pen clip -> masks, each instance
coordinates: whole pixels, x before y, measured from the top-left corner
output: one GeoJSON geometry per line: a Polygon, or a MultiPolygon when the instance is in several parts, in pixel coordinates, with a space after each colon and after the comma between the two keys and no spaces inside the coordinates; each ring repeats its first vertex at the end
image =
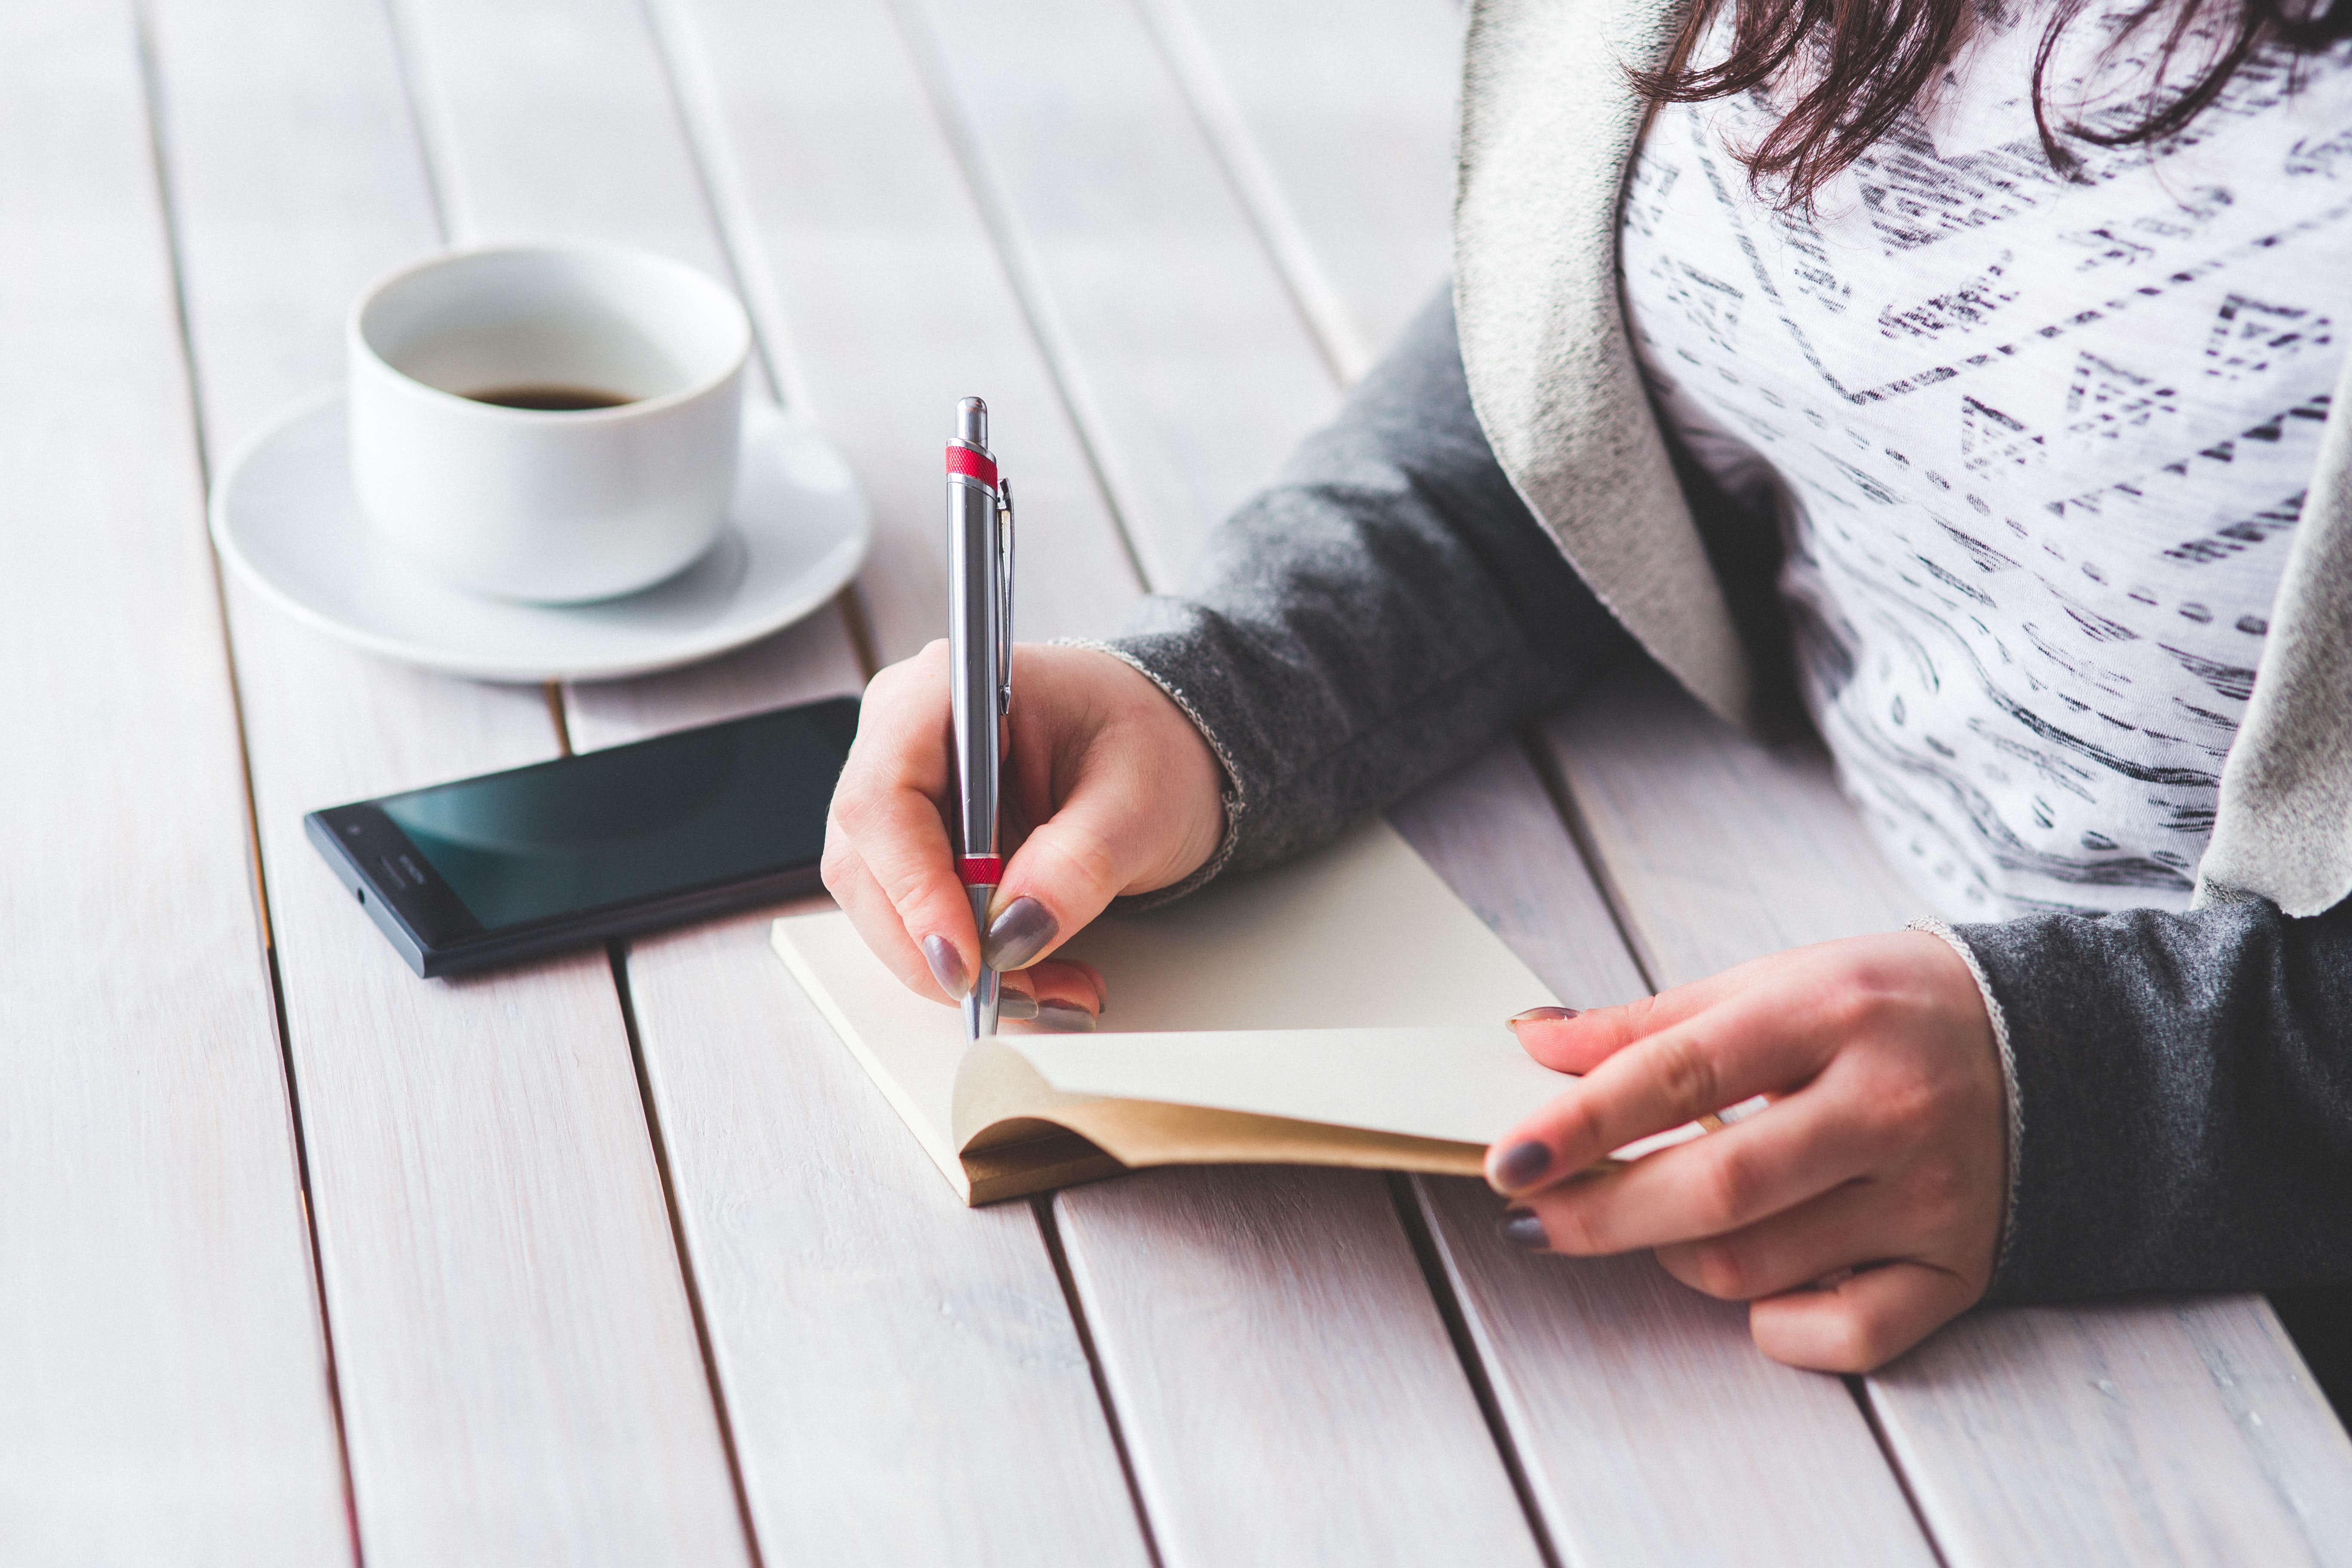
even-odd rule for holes
{"type": "Polygon", "coordinates": [[[999,578],[998,685],[1000,714],[1009,713],[1013,696],[1010,679],[1012,659],[1014,513],[1009,479],[998,479],[996,561],[999,578]]]}

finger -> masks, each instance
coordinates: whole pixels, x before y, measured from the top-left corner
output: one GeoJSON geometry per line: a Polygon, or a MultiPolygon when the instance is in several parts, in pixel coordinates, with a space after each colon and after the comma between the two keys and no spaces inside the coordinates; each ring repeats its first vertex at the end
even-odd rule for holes
{"type": "Polygon", "coordinates": [[[1948,1270],[1916,1262],[1898,1260],[1858,1272],[1826,1289],[1798,1289],[1756,1300],[1750,1307],[1750,1331],[1759,1350],[1778,1362],[1814,1370],[1847,1373],[1871,1373],[1909,1349],[1974,1303],[1984,1287],[1948,1270]]]}
{"type": "Polygon", "coordinates": [[[905,985],[934,1000],[952,1005],[969,987],[969,976],[947,976],[961,983],[951,994],[913,940],[909,938],[898,910],[853,853],[845,851],[837,858],[829,848],[824,865],[825,884],[866,944],[905,985]]]}
{"type": "Polygon", "coordinates": [[[1051,1032],[1090,1032],[1096,1028],[1105,1003],[1106,988],[1100,973],[1091,965],[1076,960],[1049,960],[1008,978],[1008,990],[1017,985],[1034,999],[1037,1010],[1032,1021],[1037,1028],[1051,1032]]]}
{"type": "Polygon", "coordinates": [[[1556,1071],[1586,1074],[1619,1050],[1695,1014],[1722,994],[1720,974],[1619,1005],[1581,1010],[1553,1006],[1535,1007],[1507,1020],[1522,1046],[1536,1060],[1556,1071]]]}
{"type": "MultiPolygon", "coordinates": [[[[1581,1010],[1552,1005],[1531,1008],[1507,1020],[1522,1047],[1538,1061],[1556,1071],[1585,1076],[1626,1047],[1692,1015],[1722,994],[1724,976],[1716,976],[1615,1006],[1581,1010]]],[[[1490,1146],[1486,1177],[1495,1189],[1508,1195],[1573,1173],[1556,1163],[1549,1141],[1516,1131],[1490,1146]]]]}
{"type": "Polygon", "coordinates": [[[1601,1045],[1605,1037],[1600,1031],[1581,1031],[1566,1026],[1584,1015],[1580,1010],[1561,1005],[1549,1005],[1529,1008],[1505,1020],[1523,1047],[1537,1060],[1552,1070],[1580,1074],[1587,1072],[1610,1052],[1601,1045]]]}
{"type": "Polygon", "coordinates": [[[854,908],[845,892],[854,886],[864,891],[850,865],[853,858],[895,913],[903,940],[927,960],[923,969],[950,997],[961,996],[980,962],[979,936],[939,804],[948,784],[945,677],[934,700],[928,696],[929,667],[944,658],[927,648],[922,656],[877,676],[861,712],[860,729],[833,799],[828,823],[826,884],[852,914],[861,934],[903,974],[905,966],[889,956],[898,950],[880,910],[866,900],[854,908]]]}
{"type": "Polygon", "coordinates": [[[1921,1250],[1921,1238],[1893,1208],[1886,1189],[1877,1183],[1847,1183],[1798,1206],[1728,1234],[1658,1247],[1655,1255],[1667,1272],[1684,1284],[1723,1300],[1748,1300],[1799,1289],[1854,1267],[1921,1250]]]}
{"type": "Polygon", "coordinates": [[[1725,1235],[1796,1207],[1870,1171],[1881,1149],[1871,1129],[1835,1096],[1813,1089],[1777,1102],[1772,1111],[1653,1153],[1584,1181],[1567,1182],[1519,1197],[1541,1219],[1549,1249],[1578,1256],[1606,1255],[1725,1235]]]}
{"type": "MultiPolygon", "coordinates": [[[[835,838],[842,840],[842,868],[835,869],[835,853],[828,849],[826,881],[870,945],[878,952],[904,946],[919,952],[926,971],[951,999],[964,994],[979,961],[980,942],[969,897],[957,876],[945,829],[929,800],[900,794],[880,802],[835,799],[835,838]],[[860,895],[870,890],[879,900],[846,896],[852,889],[860,895]]],[[[895,972],[904,966],[887,956],[895,972]]]]}
{"type": "Polygon", "coordinates": [[[1766,987],[1728,995],[1656,1033],[1624,1046],[1498,1142],[1505,1155],[1492,1163],[1489,1175],[1516,1179],[1502,1190],[1517,1192],[1582,1171],[1611,1152],[1653,1133],[1677,1127],[1757,1094],[1799,1087],[1817,1073],[1833,1043],[1819,1037],[1778,988],[1766,987]],[[1538,1144],[1547,1155],[1539,1163],[1518,1146],[1538,1144]]]}

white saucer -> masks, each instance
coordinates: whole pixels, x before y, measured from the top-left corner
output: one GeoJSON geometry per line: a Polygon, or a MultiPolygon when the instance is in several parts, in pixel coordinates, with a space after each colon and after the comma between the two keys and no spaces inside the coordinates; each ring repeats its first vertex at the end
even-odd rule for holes
{"type": "Polygon", "coordinates": [[[411,664],[488,680],[610,679],[684,665],[762,637],[821,608],[857,571],[868,544],[870,507],[845,458],[827,439],[769,404],[747,404],[737,491],[725,531],[710,551],[678,575],[629,596],[575,606],[536,605],[480,597],[445,584],[378,538],[365,523],[349,476],[344,393],[338,387],[296,406],[248,441],[231,458],[211,500],[211,533],[224,557],[244,580],[300,620],[351,643],[411,664]]]}

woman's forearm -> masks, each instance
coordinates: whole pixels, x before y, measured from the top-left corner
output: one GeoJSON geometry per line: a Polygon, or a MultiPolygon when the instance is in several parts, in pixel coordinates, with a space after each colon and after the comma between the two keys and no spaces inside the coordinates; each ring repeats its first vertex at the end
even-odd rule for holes
{"type": "Polygon", "coordinates": [[[2048,914],[1957,930],[1982,967],[2010,1029],[2022,1115],[2011,1231],[1989,1300],[2045,1300],[2137,1289],[2228,1289],[2352,1282],[2352,902],[2303,921],[2258,901],[2175,914],[2143,910],[2106,915],[2048,914]]]}
{"type": "Polygon", "coordinates": [[[1630,640],[1585,587],[1497,467],[1468,402],[1448,300],[1437,300],[1355,391],[1338,422],[1304,444],[1279,480],[1216,530],[1184,593],[1146,600],[1113,647],[1179,698],[1207,733],[1231,775],[1229,844],[1212,866],[1244,869],[1297,854],[1465,760],[1518,722],[1556,705],[1633,648],[1630,640]]]}

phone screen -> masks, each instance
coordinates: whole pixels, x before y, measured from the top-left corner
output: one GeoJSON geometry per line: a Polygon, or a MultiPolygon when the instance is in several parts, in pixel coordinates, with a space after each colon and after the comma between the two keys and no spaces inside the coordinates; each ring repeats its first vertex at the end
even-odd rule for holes
{"type": "Polygon", "coordinates": [[[821,857],[828,805],[856,721],[855,699],[782,710],[496,774],[381,798],[373,804],[396,825],[480,925],[492,931],[812,865],[821,857]]]}

